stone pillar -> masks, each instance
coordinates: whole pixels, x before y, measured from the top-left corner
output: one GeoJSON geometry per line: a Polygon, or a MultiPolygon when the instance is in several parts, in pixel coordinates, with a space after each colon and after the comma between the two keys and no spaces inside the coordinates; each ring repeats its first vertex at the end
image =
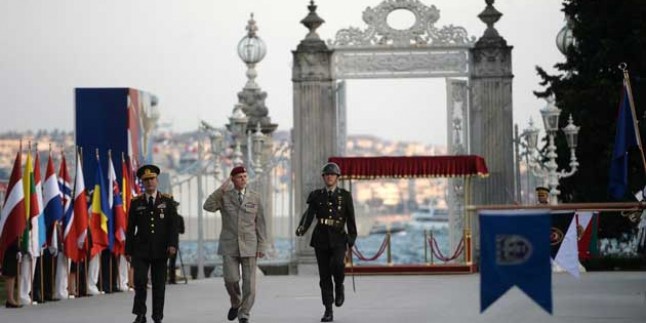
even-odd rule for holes
{"type": "MultiPolygon", "coordinates": [[[[331,57],[333,53],[319,37],[315,30],[324,22],[316,13],[316,7],[312,1],[308,7],[309,15],[301,21],[310,31],[306,38],[302,40],[293,54],[293,71],[292,76],[294,101],[293,105],[294,117],[294,128],[292,133],[294,146],[292,162],[295,180],[295,205],[294,228],[298,227],[298,221],[307,207],[306,200],[309,192],[323,185],[320,173],[320,169],[329,157],[337,154],[337,129],[338,125],[334,82],[331,77],[331,57]]],[[[299,271],[316,263],[313,248],[308,246],[311,238],[312,226],[306,236],[297,239],[296,252],[299,271]]]]}
{"type": "Polygon", "coordinates": [[[487,7],[478,17],[488,25],[483,35],[477,42],[471,52],[473,67],[471,79],[470,132],[470,153],[484,157],[489,171],[489,177],[483,180],[474,179],[473,183],[472,198],[472,204],[503,204],[512,203],[514,196],[513,152],[512,77],[511,48],[492,25],[503,15],[493,7],[494,0],[486,0],[487,7]]]}
{"type": "MultiPolygon", "coordinates": [[[[468,146],[467,137],[467,130],[465,125],[467,121],[468,97],[468,84],[466,80],[451,79],[447,79],[447,139],[448,155],[463,155],[467,154],[466,147],[468,146]]],[[[455,178],[449,178],[447,182],[447,200],[449,208],[449,254],[451,254],[458,246],[464,235],[465,214],[464,209],[464,178],[459,177],[455,178]]]]}

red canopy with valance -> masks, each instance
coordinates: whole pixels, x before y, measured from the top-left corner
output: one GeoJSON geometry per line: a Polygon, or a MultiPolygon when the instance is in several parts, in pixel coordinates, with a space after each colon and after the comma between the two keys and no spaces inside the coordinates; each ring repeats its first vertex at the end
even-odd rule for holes
{"type": "Polygon", "coordinates": [[[482,157],[474,155],[463,155],[459,156],[410,156],[388,157],[331,157],[327,160],[338,164],[341,170],[341,179],[347,179],[403,178],[444,177],[464,177],[477,176],[484,177],[488,176],[488,172],[486,164],[482,157]]]}

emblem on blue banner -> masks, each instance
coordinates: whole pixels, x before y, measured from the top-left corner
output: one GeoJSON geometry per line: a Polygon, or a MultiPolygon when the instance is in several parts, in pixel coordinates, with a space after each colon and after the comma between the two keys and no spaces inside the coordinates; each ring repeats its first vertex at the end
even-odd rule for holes
{"type": "Polygon", "coordinates": [[[516,286],[548,312],[552,314],[551,272],[550,257],[550,235],[551,219],[549,210],[538,210],[534,211],[520,210],[510,211],[481,211],[479,215],[481,251],[480,263],[481,277],[481,313],[485,310],[512,287],[516,286]]]}

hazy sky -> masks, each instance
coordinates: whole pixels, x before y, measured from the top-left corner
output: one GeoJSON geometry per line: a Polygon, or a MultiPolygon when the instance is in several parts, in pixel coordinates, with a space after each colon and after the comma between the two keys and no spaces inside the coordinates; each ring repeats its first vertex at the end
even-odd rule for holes
{"type": "MultiPolygon", "coordinates": [[[[237,43],[246,34],[245,27],[251,11],[255,14],[260,36],[267,44],[267,55],[257,67],[259,86],[269,94],[266,103],[271,118],[283,131],[291,128],[293,119],[291,70],[292,52],[308,31],[298,22],[307,15],[308,0],[249,0],[227,1],[204,0],[7,0],[0,3],[0,123],[0,131],[36,129],[74,129],[74,87],[132,87],[158,95],[162,122],[172,122],[172,130],[183,131],[196,129],[201,119],[217,126],[225,125],[246,79],[246,67],[237,56],[237,43]]],[[[445,79],[378,79],[348,81],[348,134],[370,134],[393,140],[414,140],[419,142],[444,144],[446,140],[445,79]]],[[[539,110],[545,103],[535,98],[531,91],[540,89],[534,67],[539,65],[551,71],[554,64],[564,59],[555,46],[555,36],[564,23],[560,0],[498,0],[493,4],[503,15],[495,27],[513,48],[513,93],[514,121],[524,129],[530,116],[540,122],[539,110]]],[[[377,7],[381,0],[319,0],[317,13],[326,21],[318,30],[322,39],[331,39],[339,29],[351,26],[366,29],[361,16],[366,7],[377,7]]],[[[485,0],[419,0],[427,5],[435,5],[441,12],[436,26],[453,25],[465,27],[471,36],[481,37],[486,25],[476,17],[485,7],[485,0]]]]}

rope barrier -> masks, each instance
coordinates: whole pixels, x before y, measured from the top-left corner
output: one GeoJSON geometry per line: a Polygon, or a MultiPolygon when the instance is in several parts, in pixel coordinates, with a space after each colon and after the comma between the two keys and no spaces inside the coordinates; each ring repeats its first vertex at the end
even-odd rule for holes
{"type": "Polygon", "coordinates": [[[451,257],[447,257],[443,255],[439,247],[435,238],[431,236],[431,238],[427,240],[429,244],[432,252],[438,259],[444,262],[446,262],[454,260],[464,251],[464,237],[459,241],[458,246],[457,246],[455,251],[451,257]]]}
{"type": "Polygon", "coordinates": [[[357,256],[359,260],[366,261],[373,261],[377,259],[383,254],[386,249],[388,242],[388,236],[386,235],[383,240],[381,245],[379,249],[375,255],[371,257],[365,257],[358,248],[359,247],[355,244],[352,249],[352,253],[357,256]]]}

